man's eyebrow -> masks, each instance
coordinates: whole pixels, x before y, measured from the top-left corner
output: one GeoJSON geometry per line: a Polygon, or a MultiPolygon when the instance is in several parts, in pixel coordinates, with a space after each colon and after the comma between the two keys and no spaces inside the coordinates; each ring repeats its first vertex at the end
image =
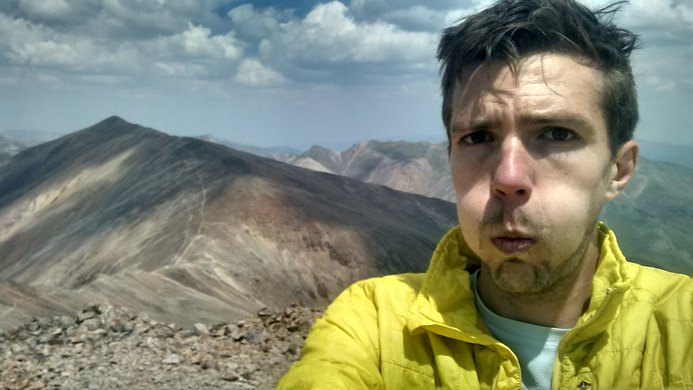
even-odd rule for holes
{"type": "Polygon", "coordinates": [[[558,125],[578,129],[592,128],[592,125],[588,119],[582,116],[577,114],[561,112],[562,113],[524,113],[520,115],[519,123],[523,125],[558,125]]]}
{"type": "MultiPolygon", "coordinates": [[[[534,126],[558,126],[567,127],[573,129],[590,129],[593,125],[588,119],[578,114],[562,112],[559,113],[524,113],[520,115],[519,120],[520,125],[527,126],[527,125],[534,126]]],[[[451,134],[462,132],[469,132],[493,129],[503,126],[497,118],[489,118],[479,117],[481,118],[471,120],[467,123],[464,121],[453,121],[450,126],[451,134]]]]}
{"type": "Polygon", "coordinates": [[[473,120],[467,124],[463,124],[462,121],[456,121],[451,124],[451,132],[452,134],[460,132],[486,130],[494,128],[501,126],[500,121],[494,119],[480,118],[477,120],[473,120]]]}

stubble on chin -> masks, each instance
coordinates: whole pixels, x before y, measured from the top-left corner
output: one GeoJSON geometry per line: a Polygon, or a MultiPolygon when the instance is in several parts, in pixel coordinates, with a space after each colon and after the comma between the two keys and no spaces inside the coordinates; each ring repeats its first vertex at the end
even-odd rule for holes
{"type": "MultiPolygon", "coordinates": [[[[562,284],[568,281],[572,275],[579,273],[578,269],[585,258],[597,226],[597,219],[593,224],[589,224],[580,243],[573,253],[561,260],[554,258],[561,255],[549,250],[545,253],[537,254],[541,248],[533,247],[528,253],[528,258],[510,257],[495,262],[495,266],[491,268],[494,262],[487,262],[482,258],[481,272],[487,272],[496,289],[501,292],[509,294],[536,295],[540,299],[548,293],[565,288],[562,284]]],[[[504,211],[500,209],[496,212],[485,214],[480,226],[479,247],[494,252],[494,248],[487,248],[491,245],[488,241],[489,233],[500,227],[504,221],[504,211]]],[[[542,227],[520,212],[513,217],[517,227],[534,234],[543,231],[542,227]]],[[[536,246],[545,246],[547,237],[537,237],[536,246]]]]}
{"type": "Polygon", "coordinates": [[[538,269],[540,265],[532,264],[516,258],[505,259],[498,267],[492,269],[487,267],[482,267],[482,272],[488,271],[497,290],[503,291],[504,293],[523,294],[540,292],[549,282],[547,279],[548,273],[543,270],[538,269]]]}
{"type": "Polygon", "coordinates": [[[585,261],[586,254],[592,238],[588,235],[583,238],[579,246],[572,254],[562,261],[556,262],[550,262],[546,260],[539,260],[530,263],[526,260],[521,260],[516,258],[506,259],[498,266],[492,269],[482,263],[481,272],[488,272],[496,290],[510,297],[535,300],[542,300],[555,297],[566,291],[570,290],[570,285],[575,282],[580,273],[581,264],[585,261]]]}

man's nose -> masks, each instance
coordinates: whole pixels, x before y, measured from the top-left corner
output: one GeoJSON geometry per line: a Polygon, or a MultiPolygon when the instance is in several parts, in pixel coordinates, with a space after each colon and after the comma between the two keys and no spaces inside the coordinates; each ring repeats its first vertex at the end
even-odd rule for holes
{"type": "Polygon", "coordinates": [[[527,201],[531,195],[532,185],[531,176],[532,162],[532,158],[521,140],[515,137],[511,137],[504,140],[500,147],[497,165],[495,169],[492,181],[492,191],[495,196],[507,201],[523,203],[527,201]]]}

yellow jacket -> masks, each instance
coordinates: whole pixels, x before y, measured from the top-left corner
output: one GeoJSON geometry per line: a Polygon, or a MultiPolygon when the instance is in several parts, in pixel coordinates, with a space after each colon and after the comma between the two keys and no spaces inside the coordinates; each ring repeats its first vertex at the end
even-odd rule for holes
{"type": "MultiPolygon", "coordinates": [[[[361,281],[348,288],[330,305],[323,317],[316,322],[304,345],[302,359],[294,364],[278,385],[278,389],[520,389],[521,375],[518,360],[510,349],[492,337],[477,315],[468,272],[478,266],[478,262],[465,243],[458,228],[448,233],[438,245],[426,274],[401,274],[361,281]]],[[[604,225],[600,225],[601,257],[593,282],[590,304],[574,328],[565,335],[559,345],[554,365],[552,389],[693,389],[693,285],[691,277],[628,263],[618,247],[615,235],[604,225]]]]}

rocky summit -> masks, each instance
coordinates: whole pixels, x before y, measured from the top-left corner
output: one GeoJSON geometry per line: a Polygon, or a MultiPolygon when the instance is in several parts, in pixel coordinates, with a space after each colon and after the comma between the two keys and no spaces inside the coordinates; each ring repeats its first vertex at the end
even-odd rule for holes
{"type": "Polygon", "coordinates": [[[229,323],[206,324],[198,323],[190,329],[153,320],[146,313],[134,314],[124,309],[105,305],[91,305],[74,316],[59,316],[51,318],[36,318],[17,328],[0,333],[0,388],[5,389],[241,389],[271,389],[293,361],[298,359],[306,335],[314,319],[321,314],[320,310],[294,305],[278,311],[262,309],[255,316],[229,323]]]}

